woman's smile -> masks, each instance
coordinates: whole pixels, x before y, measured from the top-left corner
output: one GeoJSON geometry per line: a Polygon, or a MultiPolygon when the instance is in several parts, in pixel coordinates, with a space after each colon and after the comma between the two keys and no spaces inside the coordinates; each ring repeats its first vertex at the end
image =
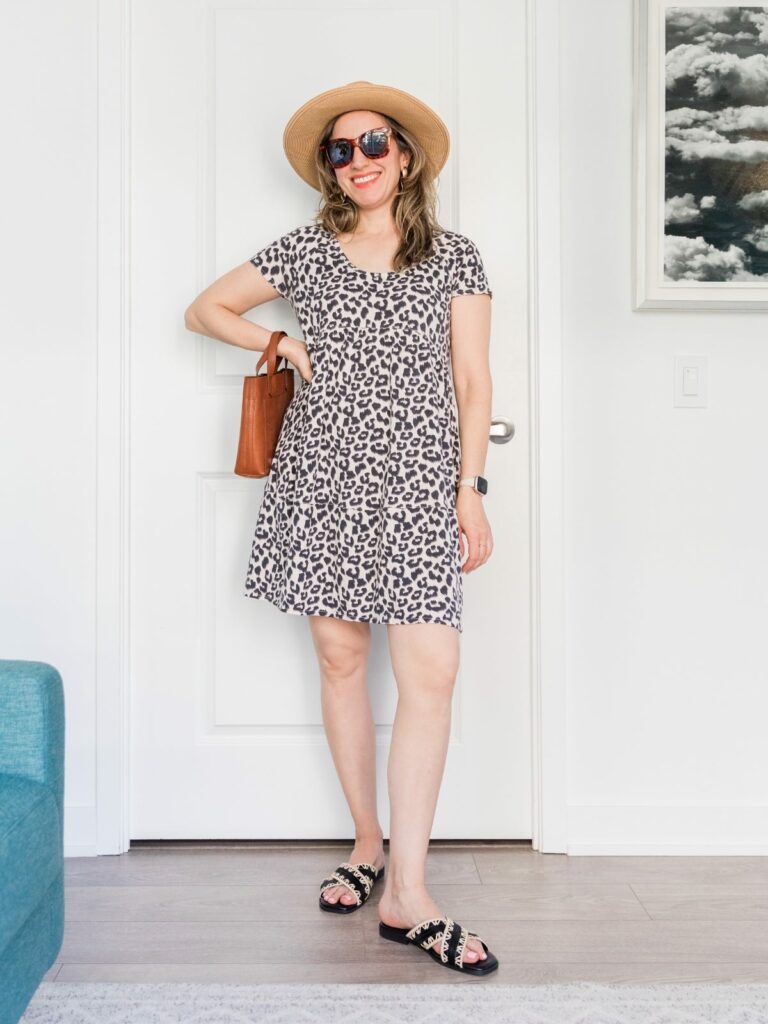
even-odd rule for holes
{"type": "Polygon", "coordinates": [[[359,179],[352,178],[352,183],[359,188],[364,188],[374,183],[381,176],[381,172],[371,172],[371,176],[367,175],[357,178],[359,179]]]}

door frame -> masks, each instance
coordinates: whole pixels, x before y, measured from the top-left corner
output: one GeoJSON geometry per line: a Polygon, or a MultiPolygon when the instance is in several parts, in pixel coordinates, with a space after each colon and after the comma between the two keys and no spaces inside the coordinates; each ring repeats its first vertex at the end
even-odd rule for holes
{"type": "MultiPolygon", "coordinates": [[[[534,851],[567,853],[565,633],[563,527],[563,408],[560,264],[560,211],[556,199],[560,195],[559,62],[560,0],[526,0],[528,184],[530,197],[527,238],[529,278],[529,381],[531,496],[530,501],[532,818],[534,851]]],[[[130,321],[129,226],[131,0],[98,0],[98,229],[97,420],[96,739],[96,817],[93,847],[95,855],[118,854],[130,849],[130,767],[130,512],[129,437],[131,329],[130,321]]]]}

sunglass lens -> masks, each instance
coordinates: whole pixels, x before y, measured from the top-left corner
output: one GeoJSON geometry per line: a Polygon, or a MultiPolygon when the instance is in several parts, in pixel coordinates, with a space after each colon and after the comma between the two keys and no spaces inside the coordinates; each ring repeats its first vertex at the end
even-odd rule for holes
{"type": "Polygon", "coordinates": [[[362,149],[366,156],[370,158],[382,156],[386,154],[388,145],[388,136],[386,132],[373,130],[365,133],[362,138],[362,149]]]}
{"type": "Polygon", "coordinates": [[[350,143],[345,140],[340,140],[336,141],[332,141],[328,144],[327,151],[329,160],[334,167],[340,167],[350,162],[352,155],[352,147],[350,143]]]}

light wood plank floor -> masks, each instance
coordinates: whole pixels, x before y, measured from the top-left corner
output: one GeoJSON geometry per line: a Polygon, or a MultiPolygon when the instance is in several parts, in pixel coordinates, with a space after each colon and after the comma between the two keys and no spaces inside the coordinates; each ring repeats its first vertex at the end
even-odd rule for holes
{"type": "Polygon", "coordinates": [[[469,978],[437,966],[422,951],[379,938],[377,907],[383,881],[363,908],[348,917],[323,913],[317,905],[320,881],[351,853],[352,843],[136,844],[125,855],[65,859],[65,938],[58,958],[45,977],[46,981],[232,982],[536,983],[581,981],[627,982],[768,981],[768,860],[763,857],[575,857],[534,853],[528,844],[447,843],[433,840],[428,858],[427,885],[444,912],[480,935],[500,960],[500,969],[486,979],[469,978]]]}

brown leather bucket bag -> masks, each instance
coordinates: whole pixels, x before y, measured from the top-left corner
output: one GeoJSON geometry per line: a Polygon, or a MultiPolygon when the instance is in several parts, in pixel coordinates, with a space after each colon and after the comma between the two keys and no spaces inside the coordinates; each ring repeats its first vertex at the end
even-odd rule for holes
{"type": "Polygon", "coordinates": [[[269,474],[277,445],[284,415],[294,393],[294,373],[284,356],[277,356],[277,347],[281,338],[288,334],[284,331],[274,331],[256,366],[256,375],[244,377],[240,434],[234,473],[241,476],[259,478],[269,474]],[[266,360],[268,372],[259,375],[258,370],[266,360]],[[286,365],[279,370],[275,367],[282,358],[286,365]]]}

